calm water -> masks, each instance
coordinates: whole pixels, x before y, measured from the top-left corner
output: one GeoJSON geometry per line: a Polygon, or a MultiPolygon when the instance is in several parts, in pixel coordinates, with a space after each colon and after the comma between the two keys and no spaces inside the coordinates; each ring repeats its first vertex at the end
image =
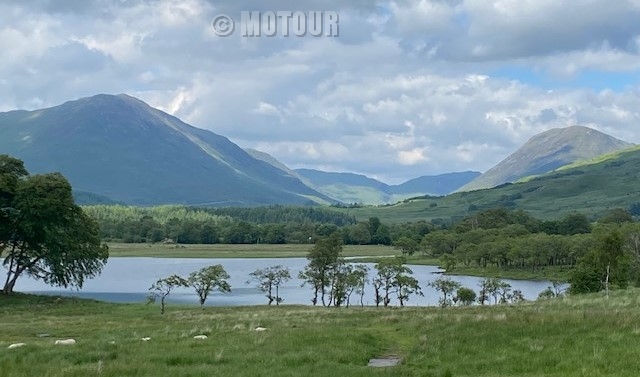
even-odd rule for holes
{"type": "MultiPolygon", "coordinates": [[[[232,292],[227,294],[213,293],[207,301],[207,305],[229,306],[266,304],[267,300],[262,293],[246,283],[251,272],[259,268],[280,264],[290,268],[293,279],[280,289],[280,295],[285,299],[284,304],[309,304],[313,292],[308,286],[301,287],[302,282],[297,278],[298,272],[302,270],[308,261],[303,258],[236,259],[153,258],[152,258],[110,258],[100,277],[85,282],[82,290],[55,288],[25,276],[19,279],[15,287],[15,291],[45,294],[68,295],[113,302],[145,302],[149,286],[159,279],[175,274],[185,277],[191,272],[212,264],[221,264],[229,274],[232,292]]],[[[437,268],[432,266],[410,266],[423,289],[424,297],[412,296],[407,305],[437,305],[439,296],[436,290],[428,286],[429,282],[438,278],[437,268]]],[[[548,287],[550,282],[512,280],[505,280],[515,289],[521,290],[527,299],[535,299],[539,293],[548,287]]],[[[197,296],[192,290],[180,288],[170,294],[168,301],[174,302],[199,304],[197,296]]],[[[454,280],[476,291],[481,278],[464,276],[449,276],[454,280]]],[[[366,290],[364,301],[365,305],[374,305],[373,289],[370,285],[366,290]]],[[[3,268],[0,272],[0,280],[3,284],[6,272],[3,268]]],[[[367,264],[372,269],[370,276],[374,273],[373,264],[367,264]]],[[[360,300],[353,295],[352,303],[360,300]]]]}

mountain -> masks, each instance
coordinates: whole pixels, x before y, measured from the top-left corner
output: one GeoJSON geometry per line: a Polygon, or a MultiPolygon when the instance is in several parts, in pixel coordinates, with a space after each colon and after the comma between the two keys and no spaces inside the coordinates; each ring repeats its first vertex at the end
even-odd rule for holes
{"type": "Polygon", "coordinates": [[[59,171],[67,177],[76,191],[90,193],[96,197],[129,204],[148,205],[171,203],[197,205],[307,204],[311,202],[332,202],[330,198],[308,187],[297,178],[263,161],[257,160],[226,138],[209,131],[193,127],[170,115],[151,107],[139,100],[126,95],[107,95],[103,94],[68,102],[55,107],[32,111],[20,110],[0,113],[0,153],[22,158],[31,173],[59,171]]]}
{"type": "Polygon", "coordinates": [[[388,203],[394,201],[392,195],[388,193],[389,186],[382,182],[362,175],[351,173],[326,172],[312,169],[296,169],[295,171],[308,183],[317,190],[335,199],[345,203],[355,203],[378,204],[388,203]]]}
{"type": "Polygon", "coordinates": [[[480,176],[481,172],[470,171],[464,172],[450,173],[433,176],[424,176],[413,179],[399,185],[391,187],[394,194],[409,194],[422,192],[423,193],[439,196],[450,194],[480,176]]]}
{"type": "Polygon", "coordinates": [[[383,204],[401,201],[411,197],[426,195],[432,195],[439,196],[451,193],[481,174],[476,172],[451,173],[433,176],[425,176],[413,179],[399,185],[389,185],[380,181],[362,175],[350,173],[337,173],[308,169],[297,169],[296,172],[303,177],[303,181],[308,182],[311,186],[327,195],[343,202],[350,203],[383,204]]]}
{"type": "Polygon", "coordinates": [[[494,187],[504,183],[513,182],[525,177],[538,175],[550,172],[560,167],[577,161],[590,159],[611,152],[623,149],[632,145],[590,128],[579,126],[572,126],[564,128],[554,129],[539,134],[533,137],[513,154],[488,171],[461,188],[459,191],[470,191],[494,187]]]}
{"type": "Polygon", "coordinates": [[[391,206],[343,209],[360,220],[365,220],[371,217],[379,217],[382,221],[392,223],[401,223],[420,220],[441,219],[446,222],[454,221],[477,211],[499,207],[524,210],[541,219],[557,219],[568,214],[578,212],[588,215],[593,221],[612,209],[621,208],[631,210],[635,216],[640,216],[640,187],[637,183],[640,179],[640,145],[629,148],[570,165],[520,183],[508,183],[489,189],[455,193],[444,197],[428,197],[416,198],[391,206]]]}

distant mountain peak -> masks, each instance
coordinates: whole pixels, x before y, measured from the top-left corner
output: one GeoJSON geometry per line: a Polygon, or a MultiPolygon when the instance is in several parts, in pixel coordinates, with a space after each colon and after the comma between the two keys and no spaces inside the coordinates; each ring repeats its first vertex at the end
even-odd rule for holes
{"type": "Polygon", "coordinates": [[[527,176],[538,175],[550,172],[562,166],[583,160],[589,159],[626,148],[633,145],[586,126],[574,125],[568,127],[551,129],[533,136],[519,149],[497,165],[457,191],[469,191],[494,187],[505,183],[514,182],[527,176]]]}

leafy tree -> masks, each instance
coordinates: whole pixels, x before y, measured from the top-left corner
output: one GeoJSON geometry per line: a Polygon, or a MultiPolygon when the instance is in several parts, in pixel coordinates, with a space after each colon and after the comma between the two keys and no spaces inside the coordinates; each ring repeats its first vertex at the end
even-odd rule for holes
{"type": "Polygon", "coordinates": [[[572,271],[570,281],[571,286],[570,289],[571,293],[578,293],[597,292],[604,288],[608,290],[610,284],[614,284],[624,289],[628,284],[629,278],[630,256],[624,254],[624,241],[618,228],[611,229],[606,227],[604,228],[598,228],[594,233],[594,248],[582,258],[575,269],[572,271]]]}
{"type": "Polygon", "coordinates": [[[630,212],[626,210],[621,208],[617,208],[610,211],[603,216],[598,220],[599,223],[608,224],[622,224],[628,222],[633,222],[633,218],[630,212]]]}
{"type": "Polygon", "coordinates": [[[397,297],[401,307],[404,307],[405,302],[407,302],[412,294],[416,294],[420,296],[423,296],[419,282],[414,278],[404,273],[413,273],[407,268],[405,272],[398,275],[396,279],[397,291],[397,297]]]}
{"type": "Polygon", "coordinates": [[[336,232],[329,237],[319,239],[309,252],[307,258],[309,262],[303,271],[298,276],[304,281],[303,285],[308,283],[314,287],[314,296],[311,301],[315,306],[318,301],[318,295],[320,295],[323,306],[327,306],[329,302],[326,301],[327,290],[330,286],[332,282],[331,272],[336,269],[337,265],[341,263],[340,259],[342,252],[342,241],[336,232]]]}
{"type": "Polygon", "coordinates": [[[165,301],[167,296],[176,288],[189,286],[189,282],[185,279],[177,275],[173,275],[166,278],[160,279],[153,284],[149,289],[149,293],[148,300],[149,303],[155,303],[156,299],[160,297],[161,309],[161,314],[165,314],[165,301]]]}
{"type": "Polygon", "coordinates": [[[592,229],[591,224],[588,219],[586,215],[578,213],[574,213],[566,216],[559,222],[558,227],[559,234],[568,235],[572,235],[586,233],[591,233],[592,229]]]}
{"type": "Polygon", "coordinates": [[[548,300],[552,299],[556,297],[556,295],[553,289],[550,286],[546,288],[546,289],[539,293],[538,298],[538,300],[548,300]]]}
{"type": "Polygon", "coordinates": [[[440,306],[444,308],[452,305],[452,296],[455,291],[461,288],[461,284],[452,280],[447,277],[441,277],[428,284],[434,288],[438,291],[442,293],[443,297],[439,301],[440,306]]]}
{"type": "Polygon", "coordinates": [[[190,274],[187,280],[190,287],[194,288],[199,297],[200,306],[204,306],[209,294],[214,290],[218,290],[221,292],[230,292],[231,288],[227,281],[230,277],[221,264],[201,268],[199,271],[195,271],[190,274]]]}
{"type": "Polygon", "coordinates": [[[90,218],[74,203],[71,187],[67,180],[59,173],[30,176],[25,176],[24,171],[16,160],[5,156],[0,158],[0,179],[2,186],[0,196],[7,207],[2,208],[0,231],[0,253],[4,253],[5,257],[3,263],[8,270],[3,290],[4,294],[11,294],[18,278],[24,274],[42,280],[48,284],[63,287],[82,287],[85,279],[94,277],[100,273],[108,258],[108,247],[101,242],[98,224],[90,218]]]}
{"type": "Polygon", "coordinates": [[[391,295],[395,293],[400,301],[401,306],[407,300],[410,294],[421,294],[420,288],[416,280],[411,277],[413,273],[410,268],[404,266],[405,258],[385,258],[374,266],[378,272],[373,282],[374,286],[376,303],[377,307],[381,302],[385,308],[391,303],[391,295]]]}
{"type": "Polygon", "coordinates": [[[456,295],[454,299],[454,302],[458,302],[465,306],[468,306],[473,304],[476,300],[476,293],[472,289],[465,287],[461,287],[457,289],[456,295]]]}
{"type": "Polygon", "coordinates": [[[258,284],[257,288],[261,291],[265,293],[268,300],[268,305],[271,305],[275,301],[276,305],[278,305],[285,300],[279,295],[279,290],[282,285],[283,284],[291,279],[290,270],[286,267],[279,265],[278,265],[256,270],[250,274],[251,278],[247,283],[255,282],[258,284]]]}
{"type": "MultiPolygon", "coordinates": [[[[368,283],[368,277],[369,268],[365,265],[360,264],[354,266],[348,278],[348,286],[350,290],[354,293],[358,294],[360,298],[359,300],[361,306],[364,306],[364,302],[363,302],[365,291],[366,284],[368,283]]],[[[351,291],[347,296],[347,307],[349,306],[350,302],[351,291]]]]}
{"type": "Polygon", "coordinates": [[[418,242],[413,239],[405,236],[393,243],[395,249],[401,250],[402,254],[411,256],[418,250],[419,246],[418,242]]]}

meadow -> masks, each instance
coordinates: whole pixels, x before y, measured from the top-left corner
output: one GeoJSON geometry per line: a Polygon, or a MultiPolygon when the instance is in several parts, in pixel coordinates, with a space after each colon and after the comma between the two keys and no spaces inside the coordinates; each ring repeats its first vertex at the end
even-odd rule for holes
{"type": "Polygon", "coordinates": [[[508,306],[439,308],[320,308],[297,306],[225,308],[168,306],[167,314],[161,317],[157,306],[138,304],[122,305],[66,298],[31,296],[0,297],[0,375],[4,377],[35,376],[294,376],[637,376],[640,365],[640,290],[615,291],[609,299],[598,294],[508,306]],[[374,369],[367,366],[369,358],[395,356],[402,358],[401,366],[374,369]],[[75,338],[78,344],[68,346],[54,346],[54,339],[75,338]],[[6,349],[9,343],[26,342],[26,347],[6,349]],[[208,335],[207,340],[194,340],[194,335],[208,335]],[[253,331],[258,325],[269,329],[263,332],[253,331]]]}

